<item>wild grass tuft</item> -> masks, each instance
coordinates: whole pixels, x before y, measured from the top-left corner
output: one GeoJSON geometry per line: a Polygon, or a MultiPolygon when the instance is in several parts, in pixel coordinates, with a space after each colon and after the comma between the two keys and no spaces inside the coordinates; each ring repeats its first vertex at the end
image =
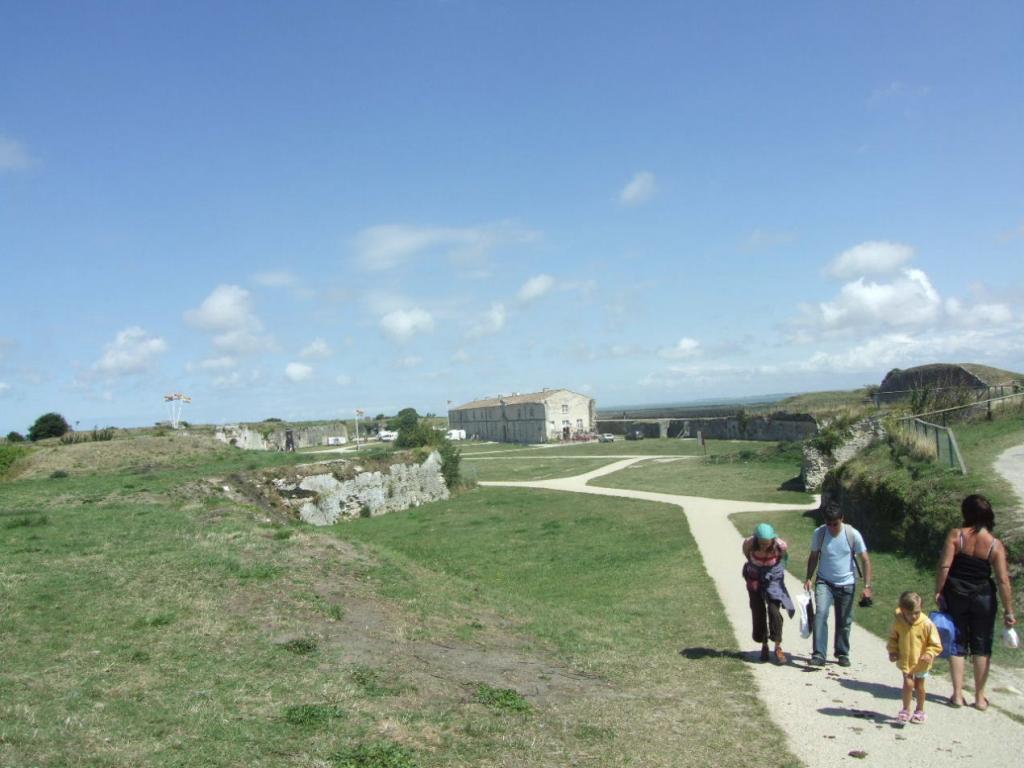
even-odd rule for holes
{"type": "Polygon", "coordinates": [[[345,717],[345,712],[341,707],[331,704],[301,704],[286,707],[283,714],[284,720],[290,725],[307,728],[320,727],[333,719],[345,717]]]}
{"type": "Polygon", "coordinates": [[[49,525],[49,519],[47,515],[27,515],[13,518],[3,522],[3,527],[7,529],[12,529],[28,527],[39,527],[49,525]]]}
{"type": "Polygon", "coordinates": [[[532,711],[532,706],[523,696],[513,689],[503,688],[495,688],[485,683],[478,683],[473,696],[473,700],[490,708],[503,711],[528,713],[532,711]]]}
{"type": "Polygon", "coordinates": [[[393,679],[387,679],[379,670],[363,665],[357,665],[350,671],[350,677],[354,684],[359,687],[363,694],[372,698],[395,696],[409,690],[409,686],[403,685],[393,679]]]}
{"type": "Polygon", "coordinates": [[[413,753],[408,749],[391,741],[380,741],[368,744],[361,744],[345,748],[331,755],[331,761],[336,768],[418,768],[413,753]]]}
{"type": "Polygon", "coordinates": [[[281,644],[284,649],[297,655],[308,655],[316,652],[319,648],[319,642],[317,638],[306,636],[308,637],[294,638],[289,640],[281,644]]]}

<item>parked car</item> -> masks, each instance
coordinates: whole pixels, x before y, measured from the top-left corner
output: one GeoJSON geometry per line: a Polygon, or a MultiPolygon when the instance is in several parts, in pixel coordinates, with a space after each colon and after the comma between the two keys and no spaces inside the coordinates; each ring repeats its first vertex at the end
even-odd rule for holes
{"type": "Polygon", "coordinates": [[[604,433],[599,435],[598,440],[605,443],[610,442],[615,442],[615,435],[610,433],[604,433]]]}
{"type": "Polygon", "coordinates": [[[625,440],[642,440],[645,436],[642,430],[638,429],[628,430],[625,436],[625,440]]]}
{"type": "Polygon", "coordinates": [[[378,439],[383,442],[392,442],[396,439],[398,435],[398,431],[392,431],[383,429],[378,432],[378,439]]]}

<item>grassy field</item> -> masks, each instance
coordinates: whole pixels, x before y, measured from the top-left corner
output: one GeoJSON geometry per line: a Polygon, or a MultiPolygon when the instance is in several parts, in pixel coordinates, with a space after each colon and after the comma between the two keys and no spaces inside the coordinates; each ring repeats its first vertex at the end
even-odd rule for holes
{"type": "Polygon", "coordinates": [[[636,489],[701,497],[755,501],[804,504],[813,500],[812,496],[802,491],[789,490],[799,472],[799,461],[792,457],[743,461],[738,458],[734,462],[706,463],[700,459],[671,462],[648,461],[639,463],[592,481],[593,486],[636,489]]]}
{"type": "Polygon", "coordinates": [[[289,523],[267,508],[228,493],[248,471],[304,458],[174,442],[174,436],[41,450],[0,491],[0,766],[357,766],[371,767],[627,765],[792,765],[793,757],[776,749],[767,759],[748,736],[752,729],[779,744],[782,738],[749,690],[753,682],[724,622],[706,620],[722,613],[679,511],[636,502],[503,489],[481,489],[413,510],[323,530],[289,523]],[[705,692],[717,690],[711,710],[705,692]]]}
{"type": "Polygon", "coordinates": [[[462,477],[469,482],[480,481],[504,481],[543,480],[576,475],[593,470],[612,462],[614,458],[562,457],[544,455],[530,454],[522,456],[517,455],[480,457],[475,459],[471,456],[462,458],[462,477]]]}

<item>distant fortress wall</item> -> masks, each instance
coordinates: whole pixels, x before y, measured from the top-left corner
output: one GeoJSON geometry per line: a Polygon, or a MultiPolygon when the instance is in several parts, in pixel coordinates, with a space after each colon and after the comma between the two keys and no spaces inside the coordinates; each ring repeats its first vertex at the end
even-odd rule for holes
{"type": "Polygon", "coordinates": [[[347,441],[348,435],[346,425],[340,421],[315,426],[293,427],[286,424],[276,424],[272,427],[265,424],[252,426],[246,425],[226,425],[217,429],[215,436],[218,440],[240,448],[252,450],[284,451],[287,447],[287,433],[291,431],[294,448],[327,445],[329,437],[342,437],[347,441]]]}
{"type": "Polygon", "coordinates": [[[781,412],[759,416],[741,415],[680,418],[599,418],[597,422],[598,432],[622,435],[634,430],[639,430],[648,438],[659,438],[696,437],[699,430],[707,439],[723,439],[798,442],[818,434],[818,424],[810,414],[790,414],[781,412]]]}

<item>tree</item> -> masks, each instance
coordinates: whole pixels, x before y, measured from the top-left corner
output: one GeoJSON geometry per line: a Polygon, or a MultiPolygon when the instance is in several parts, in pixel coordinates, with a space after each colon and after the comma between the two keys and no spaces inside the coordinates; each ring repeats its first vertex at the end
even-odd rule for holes
{"type": "Polygon", "coordinates": [[[399,432],[412,430],[417,426],[420,417],[414,408],[409,407],[401,409],[396,416],[388,421],[388,428],[399,432]]]}
{"type": "Polygon", "coordinates": [[[34,442],[49,437],[59,437],[71,430],[69,425],[62,415],[54,412],[50,412],[43,415],[38,418],[28,431],[28,439],[34,442]]]}
{"type": "Polygon", "coordinates": [[[7,434],[6,438],[8,442],[13,443],[20,443],[25,441],[25,437],[18,432],[12,431],[7,434]]]}

